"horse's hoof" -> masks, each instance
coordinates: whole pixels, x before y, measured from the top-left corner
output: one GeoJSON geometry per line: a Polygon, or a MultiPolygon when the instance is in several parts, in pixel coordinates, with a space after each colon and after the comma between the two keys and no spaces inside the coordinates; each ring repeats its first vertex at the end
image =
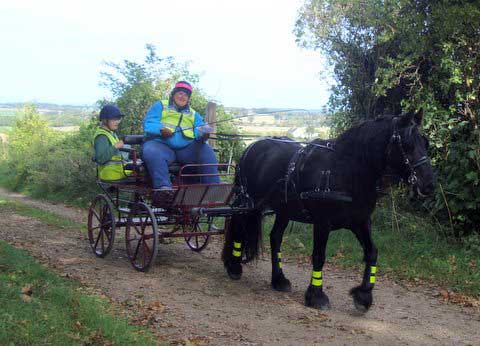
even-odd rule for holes
{"type": "Polygon", "coordinates": [[[329,310],[331,307],[328,296],[325,294],[321,288],[317,288],[310,285],[307,290],[305,294],[305,306],[313,308],[323,310],[329,310]]]}
{"type": "Polygon", "coordinates": [[[242,267],[240,263],[228,263],[230,264],[225,263],[225,267],[228,275],[232,280],[238,280],[241,278],[242,274],[242,267]]]}
{"type": "Polygon", "coordinates": [[[292,287],[290,281],[287,279],[282,275],[282,276],[272,280],[271,284],[273,289],[277,291],[284,292],[291,292],[292,287]]]}
{"type": "Polygon", "coordinates": [[[367,312],[368,310],[369,309],[365,306],[360,304],[354,299],[354,303],[353,301],[355,307],[357,311],[363,314],[367,312]]]}
{"type": "Polygon", "coordinates": [[[360,286],[353,288],[350,292],[351,297],[352,295],[354,305],[357,310],[362,313],[366,313],[369,309],[371,306],[373,302],[372,292],[371,288],[370,290],[365,289],[360,286]]]}

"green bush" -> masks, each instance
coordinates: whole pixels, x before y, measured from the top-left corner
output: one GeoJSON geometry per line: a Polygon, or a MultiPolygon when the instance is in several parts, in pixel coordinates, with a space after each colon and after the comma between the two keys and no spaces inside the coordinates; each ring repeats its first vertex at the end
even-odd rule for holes
{"type": "Polygon", "coordinates": [[[81,204],[92,197],[96,189],[94,182],[97,169],[91,159],[92,155],[92,137],[97,122],[92,122],[82,125],[78,132],[66,134],[53,131],[37,112],[34,106],[26,105],[22,113],[16,116],[6,147],[6,153],[3,153],[2,180],[4,184],[13,189],[27,191],[33,195],[42,197],[57,198],[73,203],[81,204]]]}
{"type": "Polygon", "coordinates": [[[52,146],[48,154],[44,157],[42,161],[36,161],[34,178],[31,178],[29,186],[32,194],[36,196],[46,195],[52,197],[58,196],[60,198],[76,204],[83,204],[92,199],[97,190],[95,182],[96,176],[96,167],[92,159],[93,152],[92,145],[92,140],[96,125],[96,121],[89,124],[81,125],[79,132],[65,135],[58,139],[52,146]]]}

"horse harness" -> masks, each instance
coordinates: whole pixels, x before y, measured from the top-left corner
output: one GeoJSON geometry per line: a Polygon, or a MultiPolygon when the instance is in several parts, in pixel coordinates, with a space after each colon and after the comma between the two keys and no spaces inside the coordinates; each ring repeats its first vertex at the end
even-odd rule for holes
{"type": "Polygon", "coordinates": [[[299,192],[297,186],[300,179],[300,174],[309,158],[315,150],[320,149],[336,152],[332,142],[327,141],[326,144],[309,143],[304,147],[300,148],[292,157],[289,163],[284,181],[285,204],[290,200],[296,200],[300,205],[305,218],[310,221],[311,216],[308,210],[304,205],[304,200],[331,200],[345,202],[352,202],[352,197],[343,192],[335,191],[331,189],[333,178],[334,177],[330,169],[320,171],[321,175],[319,186],[316,186],[313,190],[307,191],[299,192]]]}
{"type": "MultiPolygon", "coordinates": [[[[323,199],[335,200],[345,202],[351,202],[352,198],[344,193],[330,190],[333,177],[330,170],[321,170],[322,177],[320,185],[309,191],[299,192],[297,186],[300,179],[300,174],[309,158],[315,150],[320,149],[326,150],[334,152],[333,142],[326,142],[326,144],[320,144],[308,142],[306,146],[301,146],[290,159],[284,179],[279,180],[272,188],[273,189],[282,183],[285,196],[285,204],[290,200],[297,200],[301,205],[302,212],[307,220],[311,219],[311,215],[303,205],[304,200],[323,199]]],[[[237,191],[237,203],[253,208],[254,204],[252,198],[248,195],[247,188],[247,182],[243,174],[241,174],[241,163],[248,155],[254,145],[253,143],[245,152],[240,161],[237,169],[239,178],[239,191],[237,191]]],[[[302,144],[302,142],[293,141],[286,137],[268,137],[267,140],[288,143],[302,144]]]]}
{"type": "MultiPolygon", "coordinates": [[[[398,148],[402,157],[403,162],[407,168],[409,175],[407,181],[412,187],[416,184],[418,179],[416,173],[415,168],[420,166],[429,162],[428,156],[423,156],[419,158],[416,162],[412,163],[407,156],[403,147],[401,135],[399,133],[395,122],[393,132],[393,133],[387,148],[387,155],[390,156],[391,152],[391,146],[397,144],[398,148]]],[[[413,129],[413,125],[410,129],[409,135],[413,129]]]]}

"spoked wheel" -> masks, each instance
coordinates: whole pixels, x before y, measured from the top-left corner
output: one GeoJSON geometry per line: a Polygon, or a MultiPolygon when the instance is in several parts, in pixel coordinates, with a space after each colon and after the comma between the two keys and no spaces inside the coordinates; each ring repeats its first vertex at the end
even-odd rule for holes
{"type": "MultiPolygon", "coordinates": [[[[190,249],[196,252],[200,252],[207,246],[210,239],[210,235],[190,235],[184,237],[186,243],[190,249]]],[[[208,223],[195,221],[193,224],[183,225],[183,233],[204,232],[209,231],[212,225],[208,223]]]]}
{"type": "Polygon", "coordinates": [[[158,228],[156,218],[151,208],[143,202],[133,204],[127,220],[125,237],[127,254],[133,267],[139,271],[147,271],[157,255],[158,247],[158,228]]]}
{"type": "Polygon", "coordinates": [[[111,250],[113,246],[115,237],[115,217],[113,205],[105,195],[101,194],[95,197],[89,209],[88,218],[88,236],[90,245],[95,255],[102,258],[106,256],[111,250]]]}

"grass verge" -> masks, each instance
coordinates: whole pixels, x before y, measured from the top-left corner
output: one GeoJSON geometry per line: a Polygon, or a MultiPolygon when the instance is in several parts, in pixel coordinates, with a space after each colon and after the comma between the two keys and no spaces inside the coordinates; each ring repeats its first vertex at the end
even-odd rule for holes
{"type": "Polygon", "coordinates": [[[85,229],[84,225],[80,226],[78,223],[66,218],[62,217],[57,214],[44,210],[39,209],[23,204],[19,202],[3,198],[0,198],[0,208],[12,211],[20,215],[36,218],[44,223],[55,227],[64,229],[81,230],[85,229]]]}
{"type": "Polygon", "coordinates": [[[4,241],[0,241],[0,313],[0,344],[9,345],[44,345],[48,344],[63,345],[71,344],[92,345],[156,345],[155,336],[145,329],[129,325],[126,319],[116,316],[112,310],[108,300],[82,292],[82,288],[78,284],[63,279],[40,265],[24,251],[15,249],[4,241]]]}

